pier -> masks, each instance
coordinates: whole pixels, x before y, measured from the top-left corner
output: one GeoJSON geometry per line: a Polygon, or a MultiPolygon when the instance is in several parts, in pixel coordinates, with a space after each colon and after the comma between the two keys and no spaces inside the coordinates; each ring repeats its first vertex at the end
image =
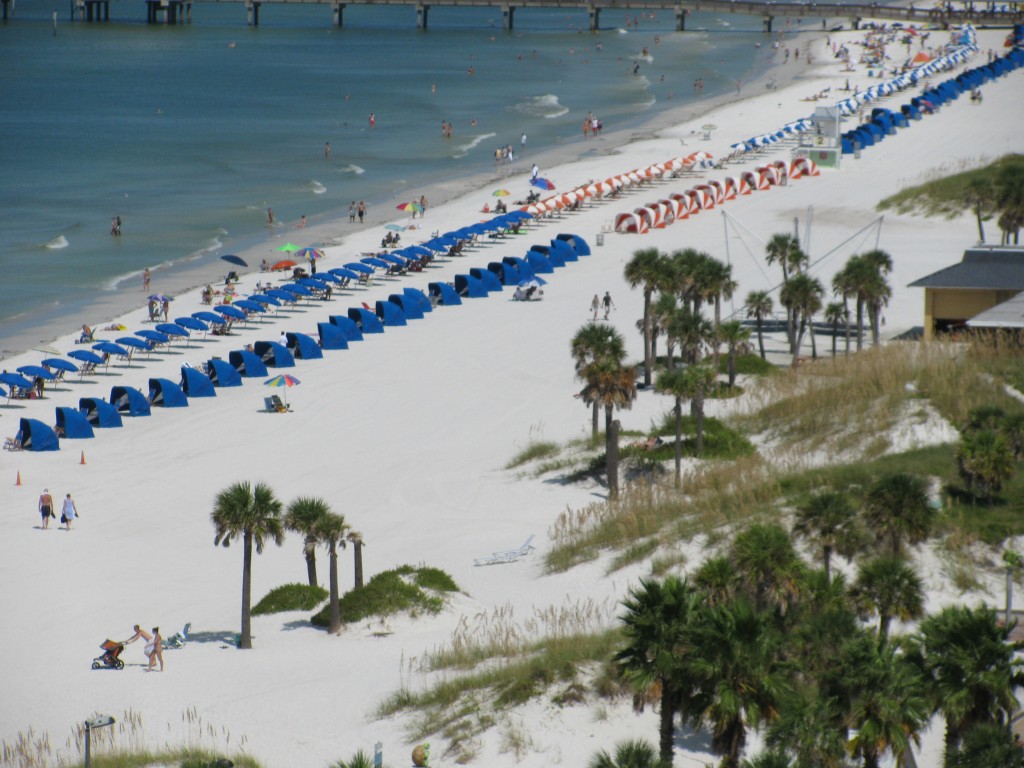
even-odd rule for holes
{"type": "MultiPolygon", "coordinates": [[[[416,28],[424,30],[428,28],[429,11],[432,7],[477,6],[501,8],[504,30],[513,30],[516,12],[520,10],[573,8],[587,10],[589,30],[599,30],[602,11],[629,13],[653,10],[674,13],[676,31],[686,31],[686,16],[693,12],[754,16],[761,18],[764,32],[771,33],[776,18],[807,18],[834,21],[845,20],[855,29],[867,18],[918,25],[935,24],[946,26],[969,22],[981,27],[1008,27],[1024,21],[1024,7],[1019,3],[983,2],[948,3],[918,8],[912,3],[908,6],[889,6],[865,3],[759,2],[752,0],[145,0],[147,22],[173,24],[190,21],[193,3],[231,3],[244,5],[248,25],[258,26],[261,6],[297,4],[331,5],[333,26],[342,28],[345,7],[361,5],[406,5],[414,8],[416,28]]],[[[84,21],[109,21],[109,0],[73,0],[74,17],[84,21]]],[[[7,17],[8,3],[13,8],[14,0],[0,0],[4,21],[7,17]]]]}

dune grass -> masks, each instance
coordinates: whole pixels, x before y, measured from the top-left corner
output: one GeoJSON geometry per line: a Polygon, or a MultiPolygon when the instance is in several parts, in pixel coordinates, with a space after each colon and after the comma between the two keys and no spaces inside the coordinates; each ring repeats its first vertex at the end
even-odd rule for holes
{"type": "Polygon", "coordinates": [[[263,615],[296,610],[312,610],[328,598],[329,594],[325,589],[319,586],[311,586],[307,584],[293,583],[274,588],[252,608],[252,615],[263,615]]]}
{"type": "Polygon", "coordinates": [[[1024,173],[1024,155],[1010,154],[976,168],[968,169],[953,174],[930,180],[918,185],[905,187],[896,194],[882,200],[877,206],[880,211],[894,209],[900,213],[918,212],[926,216],[941,216],[952,218],[965,212],[969,208],[965,202],[970,184],[976,180],[991,180],[1006,171],[1020,175],[1024,173]]]}
{"type": "MultiPolygon", "coordinates": [[[[356,623],[372,617],[381,618],[404,612],[416,615],[421,613],[438,614],[445,605],[444,593],[459,591],[458,586],[448,574],[439,569],[422,566],[405,565],[376,574],[364,586],[345,593],[339,600],[342,623],[356,623]]],[[[329,606],[325,606],[311,618],[312,624],[325,627],[329,625],[329,606]]]]}

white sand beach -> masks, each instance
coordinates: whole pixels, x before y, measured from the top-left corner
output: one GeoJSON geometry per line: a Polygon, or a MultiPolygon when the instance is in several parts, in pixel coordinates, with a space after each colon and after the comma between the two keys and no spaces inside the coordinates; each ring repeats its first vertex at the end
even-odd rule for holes
{"type": "MultiPolygon", "coordinates": [[[[320,766],[382,742],[386,764],[405,765],[413,745],[403,718],[374,721],[372,711],[383,698],[403,685],[417,691],[437,678],[418,672],[418,658],[448,643],[463,617],[471,623],[506,607],[511,621],[526,622],[536,611],[594,603],[596,624],[611,624],[628,587],[647,571],[640,565],[609,574],[603,559],[555,576],[542,571],[550,530],[562,512],[605,498],[603,486],[569,485],[519,477],[502,467],[531,439],[565,441],[589,433],[589,411],[577,399],[568,341],[589,316],[590,297],[609,290],[617,306],[610,319],[640,359],[642,295],[625,284],[622,269],[635,249],[694,247],[731,262],[739,285],[731,312],[749,291],[773,287],[780,278],[763,264],[764,240],[812,220],[809,250],[814,274],[827,284],[849,256],[877,246],[893,254],[892,299],[886,311],[886,337],[922,324],[923,293],[906,284],[958,259],[977,238],[972,216],[945,220],[876,212],[876,203],[905,186],[1020,149],[1020,72],[986,85],[981,105],[963,97],[830,171],[741,198],[644,236],[605,232],[616,214],[694,185],[696,176],[668,180],[530,227],[529,234],[487,245],[416,275],[384,281],[237,329],[237,335],[193,342],[91,375],[92,385],[69,380],[41,401],[16,401],[0,410],[2,436],[12,436],[22,415],[52,423],[54,410],[123,383],[145,389],[149,377],[179,378],[179,368],[291,330],[316,335],[316,323],[409,286],[422,288],[568,232],[583,236],[594,252],[549,276],[543,302],[512,302],[510,290],[447,308],[288,370],[302,382],[287,393],[294,412],[282,416],[262,411],[267,389],[256,379],[180,409],[127,420],[123,429],[99,431],[95,440],[63,441],[59,453],[0,453],[0,658],[0,739],[11,745],[20,734],[47,735],[52,763],[80,757],[67,741],[76,725],[92,714],[137,715],[145,744],[201,742],[251,753],[267,767],[320,766]],[[225,641],[238,631],[242,549],[214,547],[210,514],[215,494],[232,482],[268,482],[285,503],[300,495],[324,497],[365,538],[366,575],[407,562],[444,568],[464,590],[440,616],[395,619],[382,626],[347,626],[337,638],[309,625],[305,612],[254,618],[252,651],[235,651],[225,641]],[[89,669],[104,638],[125,639],[135,623],[171,634],[190,621],[194,639],[183,649],[164,652],[166,671],[145,674],[141,643],[127,647],[123,672],[89,669]],[[58,498],[72,492],[81,514],[72,531],[38,529],[37,498],[45,487],[58,498]],[[473,558],[517,546],[533,534],[536,553],[515,563],[475,568],[473,558]]],[[[807,115],[817,106],[802,99],[826,89],[870,86],[865,66],[848,73],[824,50],[825,32],[813,36],[816,62],[787,87],[758,92],[629,144],[608,136],[594,140],[594,157],[542,170],[562,189],[702,149],[723,158],[732,143],[807,115]],[[719,127],[706,142],[699,126],[710,121],[719,127]]],[[[657,713],[633,714],[629,701],[559,708],[547,700],[497,715],[499,724],[480,738],[476,766],[582,765],[593,753],[626,737],[656,740],[657,713]],[[509,746],[513,732],[526,737],[521,754],[509,746]]],[[[253,603],[280,584],[306,580],[301,539],[292,535],[254,559],[253,603]]],[[[420,229],[403,232],[404,243],[478,221],[491,185],[430,209],[420,229]]],[[[386,231],[376,224],[327,249],[321,270],[374,250],[386,231]]],[[[632,410],[620,415],[624,428],[645,429],[672,405],[668,398],[643,390],[632,410]]],[[[953,601],[995,600],[998,593],[955,595],[932,562],[921,568],[930,590],[929,609],[953,601]]],[[[678,766],[712,762],[707,735],[682,733],[677,744],[678,766]]],[[[719,178],[789,154],[790,146],[699,176],[719,178]]],[[[988,48],[1001,53],[1005,31],[980,31],[980,50],[965,67],[983,65],[988,48]]],[[[936,765],[941,753],[941,728],[932,728],[918,764],[936,765]]],[[[202,309],[198,290],[177,297],[170,313],[178,317],[202,309]]],[[[115,320],[139,328],[146,311],[140,307],[118,318],[84,318],[102,327],[115,320]]],[[[341,556],[342,590],[352,586],[351,549],[341,556]]],[[[41,358],[33,351],[4,361],[7,371],[41,358]]],[[[921,88],[882,100],[896,110],[921,88]]],[[[52,343],[65,353],[75,347],[70,333],[52,343]]],[[[244,275],[240,291],[251,293],[259,273],[244,275]]],[[[251,265],[274,255],[266,251],[244,254],[251,265]]],[[[432,764],[447,764],[439,737],[432,764]]],[[[117,725],[118,740],[131,744],[131,730],[117,725]]],[[[832,37],[852,42],[862,34],[845,32],[832,37]]],[[[326,580],[326,554],[320,554],[321,580],[326,580]]],[[[695,543],[690,563],[704,557],[695,543]]]]}

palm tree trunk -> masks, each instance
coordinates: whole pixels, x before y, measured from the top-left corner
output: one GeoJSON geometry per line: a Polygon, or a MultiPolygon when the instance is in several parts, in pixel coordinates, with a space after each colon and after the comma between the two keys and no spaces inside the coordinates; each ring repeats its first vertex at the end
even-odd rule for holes
{"type": "Polygon", "coordinates": [[[760,355],[762,360],[766,360],[766,356],[763,338],[763,319],[760,313],[757,313],[756,318],[756,323],[760,355]]]}
{"type": "Polygon", "coordinates": [[[599,403],[595,401],[592,407],[592,442],[596,442],[599,432],[599,403]]]}
{"type": "Polygon", "coordinates": [[[613,407],[609,405],[606,409],[606,472],[610,500],[617,498],[619,489],[618,484],[618,436],[617,423],[613,419],[613,407]]]}
{"type": "Polygon", "coordinates": [[[652,366],[656,366],[657,356],[657,342],[660,331],[656,325],[652,323],[651,352],[652,366]]]}
{"type": "Polygon", "coordinates": [[[795,343],[793,349],[793,355],[792,366],[796,367],[798,364],[801,346],[802,346],[805,326],[805,323],[801,320],[795,343]]]}
{"type": "Polygon", "coordinates": [[[354,561],[354,585],[356,589],[361,588],[364,584],[362,553],[363,543],[360,539],[354,542],[354,551],[353,555],[354,561]]]}
{"type": "Polygon", "coordinates": [[[674,370],[674,358],[675,346],[673,342],[667,340],[666,344],[667,364],[667,370],[671,371],[674,370]]]}
{"type": "Polygon", "coordinates": [[[981,203],[979,201],[975,206],[975,210],[980,242],[985,243],[985,236],[983,226],[983,220],[981,203]]]}
{"type": "Polygon", "coordinates": [[[864,327],[863,323],[864,315],[864,300],[858,296],[857,303],[857,331],[856,348],[858,352],[862,350],[863,344],[863,333],[864,327]]]}
{"type": "Polygon", "coordinates": [[[951,718],[947,716],[944,738],[944,761],[943,765],[947,768],[951,768],[958,762],[956,759],[958,753],[960,740],[958,729],[951,718]]]}
{"type": "Polygon", "coordinates": [[[644,319],[643,317],[645,362],[644,369],[644,381],[645,387],[650,387],[652,382],[653,352],[653,335],[651,311],[652,288],[645,288],[644,295],[644,319]]]}
{"type": "Polygon", "coordinates": [[[243,564],[242,587],[241,628],[239,643],[239,649],[251,649],[251,581],[253,538],[251,530],[246,529],[243,534],[243,564]]]}
{"type": "Polygon", "coordinates": [[[872,340],[873,346],[878,346],[880,339],[880,323],[881,307],[879,303],[872,302],[871,309],[872,340]]]}
{"type": "Polygon", "coordinates": [[[824,570],[827,582],[831,582],[830,573],[830,565],[832,550],[831,546],[827,545],[823,547],[823,558],[824,570]]]}
{"type": "Polygon", "coordinates": [[[659,768],[671,768],[673,761],[675,701],[674,703],[675,691],[667,679],[660,680],[662,688],[659,717],[659,768]]]}
{"type": "Polygon", "coordinates": [[[832,326],[832,333],[831,356],[835,359],[837,352],[838,321],[833,321],[832,326]]]}
{"type": "Polygon", "coordinates": [[[844,296],[843,303],[844,307],[845,327],[845,354],[848,355],[850,351],[851,341],[851,333],[850,314],[845,295],[844,296]]]}
{"type": "Polygon", "coordinates": [[[884,611],[880,611],[879,626],[879,645],[884,646],[887,642],[888,635],[892,617],[884,611]]]}
{"type": "Polygon", "coordinates": [[[339,602],[338,567],[337,544],[336,540],[332,537],[329,547],[329,589],[330,593],[329,606],[329,634],[339,634],[341,628],[339,602]]]}
{"type": "Polygon", "coordinates": [[[713,326],[714,332],[713,359],[713,368],[716,372],[719,370],[720,342],[719,336],[720,322],[720,294],[716,294],[714,302],[714,322],[713,326]]]}
{"type": "Polygon", "coordinates": [[[675,404],[675,488],[681,487],[681,441],[682,433],[681,429],[682,417],[682,399],[677,396],[675,404]]]}
{"type": "Polygon", "coordinates": [[[731,388],[735,386],[736,372],[736,360],[737,350],[733,347],[729,349],[728,358],[728,377],[729,387],[731,388]]]}
{"type": "Polygon", "coordinates": [[[316,564],[316,557],[315,550],[316,542],[314,538],[307,536],[304,542],[304,552],[307,568],[307,573],[309,586],[313,587],[317,586],[318,582],[316,564]]]}
{"type": "Polygon", "coordinates": [[[703,438],[704,426],[704,402],[703,395],[699,395],[692,400],[695,412],[695,422],[696,430],[695,447],[697,455],[701,456],[703,452],[704,442],[703,438]]]}
{"type": "Polygon", "coordinates": [[[815,330],[813,324],[813,316],[809,316],[806,322],[809,332],[809,336],[811,341],[812,355],[812,359],[817,359],[816,336],[815,330]]]}

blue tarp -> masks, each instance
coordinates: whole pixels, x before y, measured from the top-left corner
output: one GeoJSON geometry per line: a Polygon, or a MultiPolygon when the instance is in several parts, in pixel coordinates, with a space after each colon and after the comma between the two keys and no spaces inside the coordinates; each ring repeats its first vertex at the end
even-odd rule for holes
{"type": "Polygon", "coordinates": [[[462,303],[460,297],[453,287],[446,283],[436,282],[431,282],[428,286],[429,293],[431,297],[437,297],[437,303],[446,306],[460,305],[462,303]]]}
{"type": "Polygon", "coordinates": [[[589,246],[583,238],[576,234],[564,233],[559,233],[555,239],[567,242],[574,250],[577,256],[588,256],[592,254],[589,246]]]}
{"type": "Polygon", "coordinates": [[[518,269],[513,265],[502,262],[492,262],[488,264],[488,269],[496,275],[503,285],[517,285],[520,280],[518,269]]]}
{"type": "Polygon", "coordinates": [[[323,357],[323,353],[317,341],[310,336],[300,333],[287,332],[288,346],[293,352],[295,358],[306,360],[319,359],[323,357]]]}
{"type": "Polygon", "coordinates": [[[384,333],[384,327],[377,315],[372,311],[362,307],[354,307],[348,309],[348,317],[357,324],[363,334],[384,333]]]}
{"type": "Polygon", "coordinates": [[[216,397],[216,392],[212,380],[199,369],[183,366],[181,370],[182,377],[181,382],[181,388],[185,395],[190,398],[199,397],[216,397]]]}
{"type": "Polygon", "coordinates": [[[343,330],[338,326],[329,322],[319,322],[317,325],[321,348],[327,350],[348,349],[348,340],[343,330]]]}
{"type": "Polygon", "coordinates": [[[391,294],[387,301],[394,304],[400,309],[407,320],[422,319],[424,315],[419,300],[404,294],[391,294]]]}
{"type": "Polygon", "coordinates": [[[480,281],[488,292],[497,292],[503,289],[500,278],[488,269],[478,268],[470,268],[470,275],[480,281]]]}
{"type": "Polygon", "coordinates": [[[226,387],[241,386],[242,382],[240,373],[233,365],[219,358],[211,358],[207,363],[208,376],[214,386],[221,387],[226,387]]]}
{"type": "Polygon", "coordinates": [[[287,347],[277,342],[267,341],[257,341],[254,345],[255,354],[264,362],[267,367],[280,368],[287,368],[295,366],[294,357],[287,347]]]}
{"type": "Polygon", "coordinates": [[[428,296],[422,291],[418,289],[409,287],[403,288],[403,295],[407,296],[417,302],[424,315],[432,311],[433,307],[428,296]]]}
{"type": "Polygon", "coordinates": [[[407,326],[406,314],[397,303],[390,301],[377,301],[375,307],[377,316],[385,326],[407,326]]]}
{"type": "Polygon", "coordinates": [[[185,407],[189,405],[186,395],[178,384],[168,379],[162,378],[150,378],[149,383],[149,400],[152,406],[160,406],[168,408],[185,407]]]}
{"type": "Polygon", "coordinates": [[[237,350],[229,352],[229,363],[242,377],[266,377],[268,373],[266,364],[262,360],[256,353],[248,350],[237,350]]]}
{"type": "Polygon", "coordinates": [[[59,450],[59,441],[53,429],[42,421],[34,419],[21,418],[18,437],[24,450],[33,451],[54,451],[59,450]]]}
{"type": "Polygon", "coordinates": [[[93,428],[86,417],[79,410],[69,407],[56,407],[56,423],[55,430],[61,433],[65,438],[73,439],[94,438],[93,428]]]}
{"type": "Polygon", "coordinates": [[[355,321],[347,316],[333,315],[329,317],[330,323],[336,326],[342,331],[349,342],[363,340],[363,336],[359,326],[355,321]]]}
{"type": "Polygon", "coordinates": [[[92,397],[84,397],[79,399],[79,410],[94,427],[103,428],[118,428],[122,426],[122,419],[116,408],[104,399],[92,397]]]}
{"type": "Polygon", "coordinates": [[[488,296],[488,291],[482,282],[476,278],[469,275],[459,274],[454,277],[455,289],[460,297],[477,298],[482,298],[488,296]]]}
{"type": "Polygon", "coordinates": [[[121,386],[116,386],[111,389],[109,401],[116,408],[119,413],[126,413],[130,416],[147,416],[151,413],[149,400],[141,391],[133,387],[121,386]]]}

